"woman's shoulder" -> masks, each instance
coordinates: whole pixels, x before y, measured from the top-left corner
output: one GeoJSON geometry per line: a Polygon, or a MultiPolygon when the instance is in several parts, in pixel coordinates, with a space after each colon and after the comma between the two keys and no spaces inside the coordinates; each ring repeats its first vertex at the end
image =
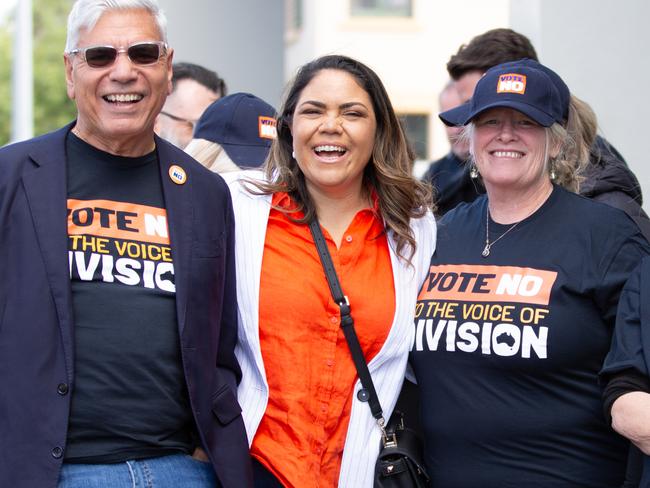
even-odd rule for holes
{"type": "Polygon", "coordinates": [[[244,170],[229,172],[222,174],[223,179],[225,180],[234,199],[241,195],[253,196],[262,192],[257,192],[255,186],[258,183],[264,183],[267,181],[263,171],[256,169],[244,170]]]}
{"type": "Polygon", "coordinates": [[[414,232],[421,233],[431,233],[435,234],[436,220],[433,214],[429,209],[424,214],[419,217],[411,218],[409,224],[411,228],[414,232]]]}
{"type": "Polygon", "coordinates": [[[263,183],[267,182],[264,172],[257,170],[244,170],[240,171],[225,173],[223,176],[230,191],[235,214],[240,216],[250,214],[250,212],[257,212],[260,207],[269,206],[272,198],[271,194],[265,193],[256,186],[257,183],[263,183]]]}
{"type": "MultiPolygon", "coordinates": [[[[563,190],[560,202],[549,217],[561,223],[563,231],[556,234],[560,240],[564,239],[568,242],[578,242],[581,249],[581,254],[594,262],[616,264],[617,272],[625,268],[630,271],[641,258],[650,252],[650,245],[641,232],[640,228],[624,211],[606,204],[563,190]]],[[[610,269],[607,264],[604,269],[610,269]]]]}
{"type": "Polygon", "coordinates": [[[415,218],[411,218],[409,222],[410,227],[416,242],[416,245],[419,251],[430,256],[435,249],[437,230],[436,221],[431,211],[427,211],[424,215],[415,218]]]}
{"type": "Polygon", "coordinates": [[[233,171],[222,173],[221,175],[231,189],[241,187],[243,183],[247,181],[256,182],[265,182],[266,180],[264,172],[258,169],[248,169],[244,170],[233,171]]]}
{"type": "Polygon", "coordinates": [[[463,202],[459,204],[439,219],[439,223],[440,227],[453,227],[459,225],[466,225],[468,221],[470,221],[479,217],[485,218],[485,208],[486,196],[482,195],[471,202],[463,202]]]}
{"type": "Polygon", "coordinates": [[[633,234],[639,231],[637,224],[622,210],[606,203],[600,202],[558,187],[559,191],[558,195],[559,199],[558,211],[577,225],[585,226],[592,230],[600,232],[633,234]]]}

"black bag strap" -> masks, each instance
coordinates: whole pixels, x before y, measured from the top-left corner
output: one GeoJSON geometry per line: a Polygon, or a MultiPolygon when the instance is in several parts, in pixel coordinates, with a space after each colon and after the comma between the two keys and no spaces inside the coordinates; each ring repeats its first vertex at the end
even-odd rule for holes
{"type": "Polygon", "coordinates": [[[385,422],[382,409],[364,356],[354,328],[354,321],[351,315],[351,310],[348,298],[344,295],[324,237],[318,221],[314,218],[309,225],[329,286],[333,299],[340,309],[341,325],[361,383],[363,388],[368,393],[368,402],[373,416],[377,421],[385,437],[385,422]]]}

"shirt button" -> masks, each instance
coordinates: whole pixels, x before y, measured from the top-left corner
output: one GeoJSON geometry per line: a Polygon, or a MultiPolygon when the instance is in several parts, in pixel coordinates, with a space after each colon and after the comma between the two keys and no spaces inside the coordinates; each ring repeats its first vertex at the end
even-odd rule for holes
{"type": "Polygon", "coordinates": [[[56,459],[57,459],[61,458],[63,454],[63,450],[62,448],[57,446],[58,447],[53,448],[51,452],[52,456],[56,459]]]}
{"type": "Polygon", "coordinates": [[[327,406],[324,404],[322,404],[321,406],[321,410],[324,414],[327,410],[327,406]]]}
{"type": "Polygon", "coordinates": [[[349,235],[345,237],[346,242],[348,242],[349,243],[353,241],[353,237],[350,235],[349,235]]]}
{"type": "Polygon", "coordinates": [[[68,385],[65,383],[60,383],[57,387],[57,392],[61,395],[65,395],[68,393],[69,389],[68,385]]]}
{"type": "Polygon", "coordinates": [[[334,360],[329,359],[327,361],[326,359],[326,364],[328,367],[332,367],[334,362],[332,361],[334,360]]]}
{"type": "Polygon", "coordinates": [[[330,317],[330,321],[332,324],[336,324],[338,321],[338,317],[334,316],[332,316],[330,317]]]}

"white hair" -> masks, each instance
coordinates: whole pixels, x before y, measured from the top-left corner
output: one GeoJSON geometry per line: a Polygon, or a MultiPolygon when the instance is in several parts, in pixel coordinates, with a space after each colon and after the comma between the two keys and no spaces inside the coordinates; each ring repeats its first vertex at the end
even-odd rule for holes
{"type": "Polygon", "coordinates": [[[210,170],[217,173],[223,173],[241,169],[234,163],[225,150],[220,144],[200,138],[193,138],[185,148],[184,151],[210,170]]]}
{"type": "Polygon", "coordinates": [[[73,6],[68,18],[67,29],[67,37],[65,51],[69,52],[78,47],[78,42],[81,30],[91,30],[98,21],[102,14],[109,10],[124,10],[143,9],[148,11],[154,18],[161,36],[161,40],[166,43],[167,41],[167,35],[166,31],[167,21],[165,14],[158,4],[157,0],[77,0],[73,6]]]}

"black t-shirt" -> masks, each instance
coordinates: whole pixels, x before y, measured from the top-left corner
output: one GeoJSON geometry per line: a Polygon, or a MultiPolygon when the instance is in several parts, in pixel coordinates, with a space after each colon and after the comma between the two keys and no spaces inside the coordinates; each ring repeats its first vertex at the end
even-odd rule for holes
{"type": "Polygon", "coordinates": [[[65,458],[67,462],[106,463],[162,455],[172,452],[189,452],[192,447],[192,419],[182,366],[176,316],[174,272],[158,163],[155,151],[141,158],[118,157],[98,150],[70,133],[66,145],[67,159],[69,260],[75,328],[74,381],[65,458]]]}
{"type": "Polygon", "coordinates": [[[650,248],[634,223],[623,212],[556,187],[542,207],[497,242],[494,241],[510,227],[490,221],[490,241],[494,243],[487,258],[481,256],[485,243],[487,201],[484,195],[471,204],[461,204],[441,221],[430,273],[421,290],[417,305],[415,338],[411,360],[421,391],[422,423],[426,439],[426,459],[435,487],[618,487],[624,478],[627,444],[607,427],[603,417],[597,375],[609,346],[619,295],[630,272],[650,248]]]}

